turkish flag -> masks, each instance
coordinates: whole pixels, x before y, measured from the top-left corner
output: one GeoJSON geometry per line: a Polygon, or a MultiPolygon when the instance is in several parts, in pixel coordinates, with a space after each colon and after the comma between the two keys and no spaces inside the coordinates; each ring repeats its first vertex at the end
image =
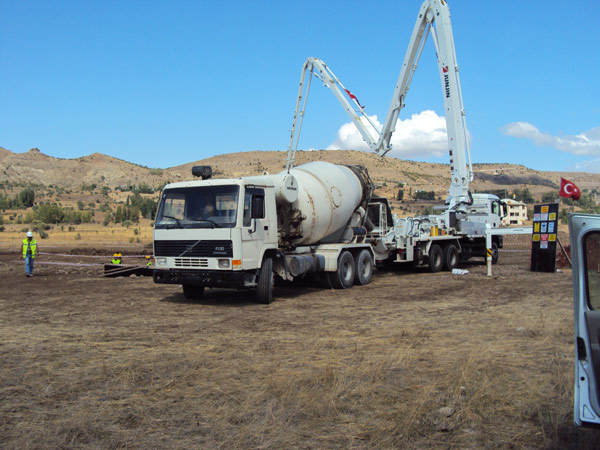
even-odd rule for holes
{"type": "Polygon", "coordinates": [[[581,193],[578,187],[573,183],[561,177],[561,185],[560,187],[559,196],[566,198],[573,198],[573,200],[579,200],[581,193]]]}

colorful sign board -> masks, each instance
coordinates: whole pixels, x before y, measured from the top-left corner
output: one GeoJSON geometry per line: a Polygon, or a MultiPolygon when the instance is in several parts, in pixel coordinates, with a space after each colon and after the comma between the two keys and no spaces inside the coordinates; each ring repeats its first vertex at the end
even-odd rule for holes
{"type": "Polygon", "coordinates": [[[558,203],[551,203],[553,204],[534,205],[534,219],[532,237],[531,271],[542,272],[555,272],[556,245],[558,226],[558,203]]]}

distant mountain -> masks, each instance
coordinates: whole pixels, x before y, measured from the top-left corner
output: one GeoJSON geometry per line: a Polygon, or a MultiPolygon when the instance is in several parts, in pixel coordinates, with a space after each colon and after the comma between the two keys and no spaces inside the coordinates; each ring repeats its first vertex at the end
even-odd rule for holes
{"type": "MultiPolygon", "coordinates": [[[[265,172],[277,173],[285,169],[286,152],[254,151],[219,155],[178,166],[162,169],[151,169],[99,153],[73,159],[62,159],[49,156],[34,148],[24,153],[15,153],[0,147],[0,182],[29,182],[47,186],[51,185],[72,188],[93,184],[112,188],[122,185],[139,185],[144,183],[154,187],[170,182],[192,179],[191,168],[195,165],[211,165],[216,177],[235,177],[261,174],[265,172]]],[[[379,187],[379,191],[387,195],[395,196],[401,184],[407,184],[407,189],[435,191],[437,196],[444,196],[450,182],[450,165],[409,161],[387,157],[383,158],[371,153],[352,151],[299,151],[296,160],[297,165],[312,161],[325,161],[342,164],[360,164],[367,167],[372,178],[379,187]]],[[[600,185],[600,174],[573,172],[568,173],[536,171],[520,165],[502,164],[474,164],[475,179],[471,189],[481,191],[506,188],[511,191],[518,187],[527,187],[534,195],[558,189],[561,175],[567,178],[583,189],[597,189],[600,185]]]]}

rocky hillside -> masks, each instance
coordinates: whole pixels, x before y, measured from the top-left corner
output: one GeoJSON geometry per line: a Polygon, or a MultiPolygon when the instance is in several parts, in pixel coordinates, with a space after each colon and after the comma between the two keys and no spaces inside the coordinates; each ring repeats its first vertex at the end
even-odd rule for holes
{"type": "MultiPolygon", "coordinates": [[[[34,149],[24,153],[14,153],[0,147],[0,182],[20,183],[27,182],[48,186],[53,185],[68,188],[77,188],[83,185],[95,184],[99,187],[106,186],[112,188],[120,185],[145,184],[158,186],[168,182],[192,179],[191,167],[195,165],[211,165],[217,177],[234,177],[261,174],[265,172],[276,173],[284,169],[286,153],[270,151],[255,151],[220,155],[174,167],[159,169],[151,169],[99,153],[73,159],[54,158],[34,149]]],[[[395,195],[401,182],[413,190],[435,191],[437,196],[444,196],[449,183],[450,170],[448,165],[408,161],[355,151],[300,151],[297,156],[297,164],[313,161],[325,161],[344,164],[360,164],[366,166],[381,192],[387,195],[395,195]]],[[[558,189],[561,175],[576,183],[582,189],[597,189],[600,185],[600,174],[576,172],[570,173],[536,171],[519,165],[503,164],[480,164],[474,166],[475,178],[471,189],[480,191],[502,189],[506,188],[509,192],[517,188],[526,187],[535,195],[558,189]]]]}

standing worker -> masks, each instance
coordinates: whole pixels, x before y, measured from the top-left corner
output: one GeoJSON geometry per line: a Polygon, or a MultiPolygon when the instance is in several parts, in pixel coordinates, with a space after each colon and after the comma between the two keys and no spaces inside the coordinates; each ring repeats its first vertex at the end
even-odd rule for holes
{"type": "Polygon", "coordinates": [[[30,277],[33,276],[33,272],[34,260],[36,256],[37,252],[37,241],[33,237],[33,233],[30,231],[28,231],[25,238],[22,243],[22,254],[25,260],[25,266],[26,276],[30,277]]]}

